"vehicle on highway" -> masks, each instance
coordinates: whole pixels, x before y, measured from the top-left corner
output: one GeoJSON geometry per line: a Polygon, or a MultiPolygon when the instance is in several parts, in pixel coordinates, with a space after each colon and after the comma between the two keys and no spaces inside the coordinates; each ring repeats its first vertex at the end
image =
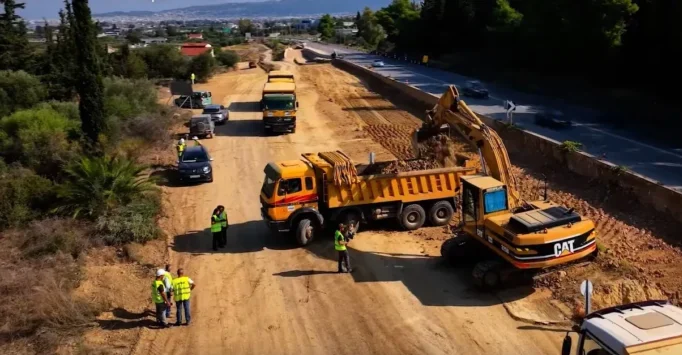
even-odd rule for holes
{"type": "Polygon", "coordinates": [[[299,106],[297,99],[296,84],[292,82],[273,82],[271,83],[266,83],[263,89],[261,104],[264,134],[268,135],[274,132],[279,132],[284,133],[289,132],[296,133],[296,122],[297,110],[299,106]]]}
{"type": "Polygon", "coordinates": [[[210,115],[212,121],[218,124],[225,124],[229,119],[229,111],[222,105],[212,104],[204,107],[202,114],[206,115],[210,115]]]}
{"type": "Polygon", "coordinates": [[[455,86],[450,86],[432,110],[428,111],[426,123],[412,135],[414,153],[417,158],[422,151],[418,144],[438,135],[448,126],[458,131],[480,155],[483,167],[482,174],[461,176],[457,186],[461,196],[459,209],[462,222],[451,239],[444,242],[441,248],[441,254],[449,263],[464,265],[470,263],[475,265],[472,271],[473,281],[481,288],[491,290],[520,281],[541,270],[583,259],[597,257],[596,229],[593,221],[577,213],[575,208],[560,205],[549,200],[546,195],[540,200],[527,200],[521,196],[517,179],[512,169],[508,153],[500,136],[480,119],[461,99],[455,86]]]}
{"type": "Polygon", "coordinates": [[[458,183],[461,175],[475,174],[475,166],[425,170],[403,173],[381,174],[382,163],[357,167],[347,155],[339,151],[303,154],[301,159],[267,163],[264,170],[265,176],[260,196],[262,217],[273,231],[291,234],[299,245],[307,245],[322,233],[325,225],[333,225],[338,222],[352,226],[357,233],[361,221],[394,220],[406,230],[415,230],[427,223],[434,226],[443,226],[448,224],[454,214],[458,183]],[[430,181],[434,188],[397,188],[401,186],[409,186],[418,181],[430,181]]]}
{"type": "Polygon", "coordinates": [[[570,118],[566,118],[563,113],[557,110],[541,110],[534,115],[534,121],[536,125],[549,128],[558,129],[567,128],[572,126],[572,121],[570,118]]]}
{"type": "Polygon", "coordinates": [[[579,336],[576,351],[572,352],[573,345],[570,334],[566,335],[562,348],[562,355],[665,355],[682,354],[682,310],[666,301],[643,301],[604,309],[590,313],[583,319],[577,332],[579,336]]]}
{"type": "Polygon", "coordinates": [[[193,182],[212,182],[213,180],[212,159],[205,147],[200,145],[201,146],[195,146],[187,147],[178,161],[178,169],[179,179],[184,182],[192,181],[193,182]]]}
{"type": "Polygon", "coordinates": [[[374,60],[372,64],[373,67],[384,67],[385,65],[384,61],[377,59],[379,60],[374,60]]]}
{"type": "Polygon", "coordinates": [[[190,131],[190,136],[194,136],[208,138],[212,138],[214,135],[215,124],[210,115],[206,114],[194,116],[190,119],[189,125],[190,131]]]}
{"type": "Polygon", "coordinates": [[[480,81],[467,81],[464,86],[462,91],[463,95],[475,98],[484,99],[489,99],[489,91],[484,87],[480,81]]]}
{"type": "Polygon", "coordinates": [[[189,96],[183,95],[175,99],[174,102],[177,107],[184,108],[201,109],[208,105],[212,104],[212,93],[208,91],[197,91],[193,93],[191,99],[189,96]]]}

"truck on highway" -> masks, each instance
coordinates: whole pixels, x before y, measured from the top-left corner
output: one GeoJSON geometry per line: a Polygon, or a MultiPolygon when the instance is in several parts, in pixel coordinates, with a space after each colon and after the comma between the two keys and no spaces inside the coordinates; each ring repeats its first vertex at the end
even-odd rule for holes
{"type": "Polygon", "coordinates": [[[585,317],[576,331],[578,335],[578,341],[574,352],[572,339],[570,332],[565,337],[562,348],[562,355],[672,355],[682,354],[682,309],[671,304],[667,301],[658,301],[654,300],[621,305],[592,312],[585,317]]]}
{"type": "Polygon", "coordinates": [[[416,230],[426,223],[440,227],[449,223],[457,205],[455,200],[458,193],[461,176],[475,173],[476,168],[465,163],[463,167],[457,167],[385,174],[374,164],[356,166],[343,152],[329,152],[303,154],[302,159],[268,163],[264,170],[265,176],[260,195],[262,217],[272,230],[284,233],[291,233],[299,245],[306,245],[312,241],[325,225],[331,222],[345,223],[357,231],[361,221],[395,219],[405,230],[416,230]]]}
{"type": "Polygon", "coordinates": [[[280,82],[291,83],[295,83],[295,78],[293,73],[289,71],[283,70],[273,70],[268,73],[268,81],[269,83],[280,82]]]}
{"type": "Polygon", "coordinates": [[[295,133],[296,129],[296,117],[299,104],[297,99],[295,82],[269,82],[264,85],[261,103],[261,108],[263,115],[263,121],[264,133],[267,135],[274,132],[288,132],[295,133]]]}

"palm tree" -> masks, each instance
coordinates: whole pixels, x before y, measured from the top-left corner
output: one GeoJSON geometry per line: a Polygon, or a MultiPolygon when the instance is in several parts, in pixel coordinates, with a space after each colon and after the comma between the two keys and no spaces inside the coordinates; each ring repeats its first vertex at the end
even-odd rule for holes
{"type": "Polygon", "coordinates": [[[129,160],[113,156],[115,157],[85,157],[78,161],[67,166],[64,171],[66,176],[65,182],[58,187],[57,191],[61,206],[56,209],[57,212],[71,213],[74,218],[84,214],[90,218],[93,218],[116,207],[127,205],[132,201],[155,188],[149,178],[144,174],[146,167],[129,160]]]}

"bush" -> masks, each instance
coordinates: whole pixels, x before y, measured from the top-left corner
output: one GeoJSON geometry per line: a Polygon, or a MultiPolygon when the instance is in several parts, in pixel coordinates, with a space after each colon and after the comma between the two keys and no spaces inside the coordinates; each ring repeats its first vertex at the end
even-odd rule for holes
{"type": "Polygon", "coordinates": [[[176,46],[168,45],[155,45],[135,51],[146,64],[147,68],[147,73],[149,78],[176,78],[183,77],[187,71],[187,61],[178,50],[176,46]]]}
{"type": "Polygon", "coordinates": [[[42,176],[57,176],[61,165],[73,157],[77,147],[72,141],[79,136],[79,122],[71,120],[50,108],[37,108],[15,112],[11,116],[0,119],[0,154],[8,162],[21,162],[24,166],[32,168],[42,176]]]}
{"type": "Polygon", "coordinates": [[[18,110],[30,108],[39,102],[45,99],[47,95],[47,90],[37,77],[22,71],[15,72],[11,71],[0,71],[0,118],[9,115],[18,110]]]}
{"type": "Polygon", "coordinates": [[[7,166],[0,158],[0,230],[8,227],[21,225],[43,214],[47,206],[52,200],[54,196],[52,182],[37,175],[32,171],[17,165],[7,166]]]}
{"type": "Polygon", "coordinates": [[[146,195],[144,199],[138,199],[124,207],[117,208],[99,217],[96,226],[97,232],[107,244],[114,245],[119,245],[133,242],[138,243],[144,243],[157,238],[161,235],[161,231],[157,225],[156,220],[161,208],[161,201],[159,193],[152,193],[146,195]]]}
{"type": "Polygon", "coordinates": [[[23,229],[23,241],[20,246],[23,257],[33,258],[48,255],[52,255],[60,252],[76,259],[87,249],[90,244],[86,226],[79,221],[63,219],[49,219],[32,222],[27,229],[23,229]]]}
{"type": "Polygon", "coordinates": [[[75,217],[85,216],[93,219],[125,206],[144,197],[145,193],[156,189],[144,173],[145,167],[123,158],[113,157],[96,157],[90,158],[86,157],[67,166],[64,171],[65,175],[65,182],[57,187],[60,206],[54,211],[68,213],[75,217]]]}
{"type": "Polygon", "coordinates": [[[57,112],[70,120],[80,122],[80,116],[78,104],[77,102],[71,102],[57,101],[53,100],[51,101],[43,102],[37,105],[35,108],[42,109],[51,109],[57,112]]]}
{"type": "Polygon", "coordinates": [[[134,117],[142,113],[152,112],[156,110],[157,106],[157,93],[152,83],[147,80],[136,80],[116,78],[105,78],[104,83],[104,101],[105,115],[109,120],[114,119],[119,119],[123,121],[134,117]]]}
{"type": "Polygon", "coordinates": [[[205,82],[211,77],[216,66],[216,60],[208,52],[201,55],[194,57],[190,62],[188,66],[187,71],[183,77],[185,78],[189,78],[193,72],[196,76],[198,82],[205,82]]]}
{"type": "Polygon", "coordinates": [[[228,67],[232,67],[237,64],[240,60],[240,56],[234,51],[228,50],[224,50],[217,53],[216,54],[216,59],[220,64],[228,67]]]}

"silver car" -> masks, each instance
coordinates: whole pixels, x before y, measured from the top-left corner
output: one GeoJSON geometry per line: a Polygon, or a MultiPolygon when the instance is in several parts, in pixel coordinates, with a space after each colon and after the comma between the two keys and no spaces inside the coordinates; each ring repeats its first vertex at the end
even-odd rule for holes
{"type": "Polygon", "coordinates": [[[207,105],[204,109],[202,113],[204,115],[210,115],[213,122],[217,124],[222,124],[226,123],[229,119],[229,111],[222,105],[213,104],[211,105],[207,105]]]}
{"type": "Polygon", "coordinates": [[[382,61],[384,60],[375,60],[372,64],[373,67],[384,67],[385,65],[386,64],[382,61]]]}

